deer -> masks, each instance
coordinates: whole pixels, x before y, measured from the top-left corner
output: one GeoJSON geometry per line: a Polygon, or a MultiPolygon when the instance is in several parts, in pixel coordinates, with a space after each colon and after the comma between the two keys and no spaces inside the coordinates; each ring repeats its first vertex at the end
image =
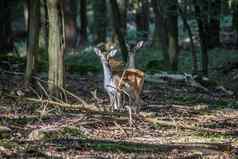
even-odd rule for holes
{"type": "Polygon", "coordinates": [[[135,53],[138,49],[142,47],[143,43],[144,42],[140,42],[133,48],[134,49],[129,51],[129,57],[128,61],[126,68],[123,66],[125,66],[122,61],[115,60],[113,57],[118,53],[117,49],[114,48],[105,54],[102,50],[97,47],[94,50],[97,56],[99,57],[103,67],[104,79],[104,88],[106,91],[109,97],[112,110],[119,110],[120,107],[121,109],[121,97],[122,93],[126,94],[129,98],[129,103],[134,100],[133,105],[134,103],[133,112],[138,113],[140,109],[140,102],[141,104],[140,94],[142,90],[144,82],[144,72],[140,70],[135,68],[135,53]]]}

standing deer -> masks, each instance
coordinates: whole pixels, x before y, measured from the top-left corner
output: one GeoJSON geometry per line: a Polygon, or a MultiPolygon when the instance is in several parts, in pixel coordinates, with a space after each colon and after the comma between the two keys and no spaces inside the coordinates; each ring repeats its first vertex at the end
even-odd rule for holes
{"type": "Polygon", "coordinates": [[[129,62],[127,65],[128,69],[124,69],[124,65],[121,61],[117,61],[111,57],[114,57],[117,52],[117,50],[115,49],[111,50],[106,56],[99,48],[95,48],[95,52],[100,59],[101,62],[103,66],[104,76],[104,88],[109,96],[110,100],[110,105],[112,106],[112,110],[121,108],[121,95],[122,93],[126,93],[129,97],[129,99],[133,100],[135,105],[136,105],[134,111],[137,112],[139,111],[140,99],[140,93],[141,93],[144,81],[144,74],[143,72],[139,70],[134,68],[135,66],[135,51],[143,45],[143,42],[139,42],[133,49],[133,51],[130,51],[129,56],[129,62]],[[122,68],[117,68],[117,70],[122,70],[120,71],[116,71],[116,74],[114,70],[117,66],[122,68]]]}
{"type": "MultiPolygon", "coordinates": [[[[120,104],[120,95],[117,91],[117,83],[119,83],[119,77],[117,76],[113,76],[112,73],[111,66],[109,64],[108,58],[106,57],[100,49],[96,48],[94,50],[96,54],[100,59],[101,62],[103,66],[104,78],[104,88],[106,91],[109,97],[110,101],[110,105],[112,106],[112,110],[117,110],[119,108],[120,104]]],[[[117,50],[112,50],[107,56],[110,56],[116,53],[117,50]]]]}

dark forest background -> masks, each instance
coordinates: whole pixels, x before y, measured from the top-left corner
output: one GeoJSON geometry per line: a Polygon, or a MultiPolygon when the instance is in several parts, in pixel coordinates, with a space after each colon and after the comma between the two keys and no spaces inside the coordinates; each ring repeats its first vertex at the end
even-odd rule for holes
{"type": "MultiPolygon", "coordinates": [[[[188,158],[236,158],[238,153],[238,92],[238,0],[0,0],[0,158],[27,158],[31,157],[52,158],[188,158]],[[112,103],[109,99],[110,93],[106,92],[102,63],[111,65],[112,73],[117,71],[121,73],[127,70],[127,65],[130,58],[130,53],[135,53],[135,67],[141,71],[144,76],[139,76],[142,82],[138,84],[129,78],[128,87],[132,90],[125,100],[123,107],[120,111],[108,111],[112,103]],[[142,105],[137,114],[129,111],[134,108],[130,103],[131,92],[138,92],[142,105]],[[105,60],[107,55],[116,50],[118,54],[105,60]],[[101,56],[94,51],[103,50],[101,56]],[[134,49],[141,43],[140,49],[134,49]]],[[[114,92],[120,93],[117,87],[114,92]]]]}

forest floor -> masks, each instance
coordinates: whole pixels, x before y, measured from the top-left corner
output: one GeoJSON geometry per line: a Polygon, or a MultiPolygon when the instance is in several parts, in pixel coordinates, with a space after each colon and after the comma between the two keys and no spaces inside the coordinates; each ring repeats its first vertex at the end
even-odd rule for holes
{"type": "MultiPolygon", "coordinates": [[[[107,112],[82,109],[82,100],[88,105],[100,105],[98,106],[108,105],[108,98],[103,91],[102,84],[102,76],[88,75],[83,76],[79,75],[67,75],[66,88],[82,99],[78,99],[71,97],[65,99],[70,105],[58,100],[56,104],[52,103],[47,97],[47,92],[43,97],[45,84],[43,82],[37,82],[39,88],[27,90],[22,87],[23,76],[20,74],[2,73],[0,79],[0,154],[1,158],[89,158],[153,158],[174,158],[178,159],[187,158],[236,158],[238,154],[238,109],[237,96],[228,96],[214,92],[207,93],[192,87],[177,83],[170,82],[166,84],[157,84],[145,83],[142,97],[146,104],[143,108],[141,114],[133,116],[133,123],[130,127],[128,120],[128,114],[125,112],[111,113],[107,112]],[[91,94],[97,89],[97,98],[91,94]]],[[[41,79],[45,79],[42,74],[41,79]]]]}

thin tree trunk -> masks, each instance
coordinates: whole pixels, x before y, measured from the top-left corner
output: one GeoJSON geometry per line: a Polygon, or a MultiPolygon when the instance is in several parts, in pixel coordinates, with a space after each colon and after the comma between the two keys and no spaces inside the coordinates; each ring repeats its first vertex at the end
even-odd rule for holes
{"type": "Polygon", "coordinates": [[[148,0],[141,0],[142,4],[140,5],[142,6],[137,9],[136,17],[137,31],[137,32],[139,36],[139,38],[142,38],[143,40],[147,40],[149,32],[149,4],[148,0]]]}
{"type": "Polygon", "coordinates": [[[113,24],[116,35],[119,42],[120,49],[122,54],[123,61],[126,63],[127,63],[128,53],[128,51],[124,37],[124,35],[121,29],[123,26],[122,27],[122,22],[120,13],[118,5],[116,0],[110,0],[111,11],[112,11],[113,24]]]}
{"type": "Polygon", "coordinates": [[[13,39],[11,37],[12,33],[11,22],[11,4],[10,6],[11,1],[7,0],[1,0],[0,3],[0,13],[1,11],[0,18],[0,49],[1,53],[13,51],[14,47],[13,39]]]}
{"type": "Polygon", "coordinates": [[[62,15],[60,17],[60,9],[62,10],[61,6],[60,5],[60,0],[47,0],[47,4],[49,19],[49,46],[48,50],[49,54],[49,70],[48,85],[50,94],[53,95],[59,96],[60,94],[60,90],[64,85],[64,48],[62,42],[61,44],[63,31],[62,30],[62,22],[61,18],[63,18],[62,15]]]}
{"type": "MultiPolygon", "coordinates": [[[[237,38],[238,38],[238,1],[233,1],[232,4],[232,10],[233,10],[232,14],[233,12],[232,17],[233,15],[232,21],[232,25],[234,29],[235,30],[237,35],[236,34],[237,38]]],[[[236,41],[236,47],[238,47],[238,39],[236,41]]]]}
{"type": "Polygon", "coordinates": [[[29,16],[29,9],[28,8],[29,0],[25,0],[23,4],[24,8],[24,17],[25,27],[27,31],[28,29],[28,24],[29,18],[28,20],[29,16]]]}
{"type": "Polygon", "coordinates": [[[129,2],[128,0],[118,0],[117,3],[118,1],[118,5],[120,12],[121,17],[122,29],[123,34],[126,35],[127,31],[127,13],[129,2]]]}
{"type": "Polygon", "coordinates": [[[208,27],[209,35],[213,35],[211,36],[209,36],[209,45],[208,47],[212,49],[213,48],[220,45],[219,37],[220,31],[220,20],[221,4],[221,0],[214,0],[209,3],[211,3],[211,7],[210,16],[209,15],[210,19],[209,25],[208,27]]]}
{"type": "Polygon", "coordinates": [[[179,10],[181,17],[182,20],[185,28],[187,30],[190,41],[191,47],[192,56],[193,66],[193,73],[196,74],[198,70],[197,61],[197,57],[195,48],[193,38],[192,32],[190,27],[187,21],[186,16],[182,9],[179,7],[179,10]]]}
{"type": "Polygon", "coordinates": [[[49,26],[48,13],[47,4],[47,0],[43,0],[43,8],[44,8],[42,13],[43,13],[45,14],[42,14],[43,20],[42,19],[43,24],[42,22],[43,25],[41,27],[44,32],[44,38],[45,44],[45,48],[48,48],[49,44],[48,42],[49,40],[48,41],[49,35],[49,26]]]}
{"type": "MultiPolygon", "coordinates": [[[[201,55],[202,67],[202,71],[204,75],[208,75],[208,61],[209,63],[208,54],[208,46],[207,42],[208,42],[207,32],[206,32],[208,29],[208,21],[207,16],[202,16],[201,11],[201,9],[199,5],[198,0],[194,0],[195,9],[195,13],[196,19],[198,24],[199,34],[201,49],[201,55]]],[[[205,5],[204,3],[203,5],[205,5]]]]}
{"type": "Polygon", "coordinates": [[[170,61],[169,63],[168,45],[168,31],[166,25],[167,21],[163,15],[162,14],[160,7],[162,2],[156,0],[152,0],[152,4],[151,2],[155,15],[155,28],[153,40],[153,46],[161,49],[163,54],[164,61],[169,65],[170,61]]]}
{"type": "Polygon", "coordinates": [[[171,69],[174,71],[177,71],[178,63],[178,56],[179,52],[178,45],[178,17],[177,12],[178,8],[178,4],[177,0],[170,0],[168,3],[168,17],[167,26],[168,30],[169,46],[168,53],[169,53],[171,69]]]}
{"type": "Polygon", "coordinates": [[[88,23],[87,18],[87,0],[80,0],[80,46],[85,45],[85,44],[87,41],[87,27],[88,23]]]}
{"type": "Polygon", "coordinates": [[[28,32],[27,51],[27,60],[25,76],[25,81],[26,85],[29,84],[32,78],[33,71],[36,71],[34,70],[36,67],[36,59],[38,48],[39,35],[40,27],[40,1],[30,0],[28,0],[28,10],[29,8],[28,14],[29,12],[28,32]]]}
{"type": "Polygon", "coordinates": [[[106,7],[106,0],[95,0],[94,2],[93,0],[94,16],[94,36],[95,34],[94,40],[96,44],[100,43],[101,42],[105,42],[106,40],[106,29],[107,25],[106,14],[107,16],[106,7]]]}
{"type": "Polygon", "coordinates": [[[65,23],[64,22],[65,30],[65,40],[66,48],[75,48],[76,44],[77,29],[76,20],[77,17],[76,12],[76,5],[77,7],[75,0],[63,0],[64,15],[65,23]]]}

